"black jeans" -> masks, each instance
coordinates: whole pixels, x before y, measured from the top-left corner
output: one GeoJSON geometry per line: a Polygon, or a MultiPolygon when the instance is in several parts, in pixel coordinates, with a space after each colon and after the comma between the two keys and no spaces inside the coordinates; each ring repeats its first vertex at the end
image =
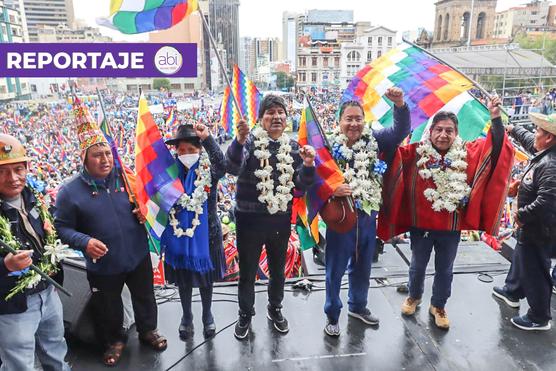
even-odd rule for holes
{"type": "Polygon", "coordinates": [[[533,322],[540,323],[545,323],[551,319],[551,308],[550,304],[552,292],[553,281],[550,273],[551,261],[551,248],[550,244],[541,245],[533,243],[528,243],[521,240],[518,234],[518,240],[512,258],[512,262],[505,283],[505,290],[512,296],[520,299],[526,298],[530,307],[528,312],[528,316],[533,322]]]}
{"type": "Polygon", "coordinates": [[[131,272],[113,275],[99,275],[87,271],[87,276],[92,293],[91,301],[96,332],[103,345],[108,346],[119,341],[126,341],[126,336],[123,331],[123,306],[121,295],[124,283],[128,286],[131,296],[137,330],[140,335],[157,328],[157,306],[153,289],[153,274],[150,256],[149,255],[131,272]]]}
{"type": "Polygon", "coordinates": [[[284,218],[280,216],[267,216],[261,217],[256,214],[236,213],[237,227],[237,245],[239,256],[240,277],[238,287],[239,313],[243,315],[251,316],[255,314],[254,308],[255,298],[255,281],[263,245],[265,246],[269,271],[268,295],[269,303],[273,308],[281,308],[284,294],[284,287],[285,277],[284,272],[287,248],[291,232],[290,224],[287,218],[277,223],[268,223],[270,218],[284,218]]]}

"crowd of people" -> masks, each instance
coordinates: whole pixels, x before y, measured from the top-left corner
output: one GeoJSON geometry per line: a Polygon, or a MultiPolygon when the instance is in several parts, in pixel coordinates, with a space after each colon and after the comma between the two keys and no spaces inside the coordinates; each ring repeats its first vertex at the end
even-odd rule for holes
{"type": "MultiPolygon", "coordinates": [[[[262,99],[254,129],[244,119],[236,123],[236,134],[225,150],[221,149],[218,108],[210,105],[182,112],[176,109],[153,115],[175,157],[179,181],[185,191],[168,213],[168,223],[161,237],[161,249],[178,285],[183,314],[177,331],[184,340],[194,335],[194,322],[191,306],[193,288],[200,289],[203,333],[207,339],[216,334],[216,320],[211,311],[213,284],[226,276],[230,257],[225,248],[231,222],[235,228],[239,312],[233,335],[241,341],[249,337],[255,305],[255,278],[269,276],[267,316],[276,332],[286,334],[290,328],[282,306],[287,267],[296,267],[288,255],[292,232],[293,199],[325,181],[333,191],[320,210],[326,226],[326,297],[324,305],[325,333],[333,338],[341,335],[339,323],[343,305],[340,295],[341,279],[347,269],[349,276],[347,315],[373,327],[381,321],[368,306],[369,282],[377,237],[385,241],[409,232],[412,255],[409,271],[409,292],[400,309],[405,316],[412,316],[423,300],[425,273],[431,254],[435,249],[433,292],[428,310],[438,328],[446,330],[451,327],[446,308],[451,292],[454,262],[463,230],[482,230],[494,236],[498,233],[508,191],[518,199],[513,217],[518,243],[505,286],[493,288],[494,295],[515,309],[525,297],[531,309],[525,314],[512,316],[511,323],[522,330],[550,330],[550,300],[553,283],[550,278],[550,244],[556,237],[556,116],[531,114],[536,133],[502,123],[499,97],[487,102],[492,124],[488,137],[465,143],[458,135],[458,117],[451,112],[438,111],[421,142],[402,145],[411,130],[410,112],[401,89],[392,87],[383,95],[393,103],[393,125],[374,131],[365,123],[363,106],[355,100],[341,103],[329,94],[317,94],[311,101],[331,144],[331,153],[343,177],[319,179],[317,152],[310,144],[301,144],[285,131],[290,124],[295,132],[301,97],[268,94],[262,99]],[[513,169],[515,151],[509,135],[533,155],[525,169],[513,169]],[[260,260],[264,253],[267,269],[261,273],[260,260]],[[517,182],[508,182],[520,172],[517,182]]],[[[68,246],[83,253],[92,298],[94,325],[103,350],[102,361],[106,366],[116,366],[125,349],[127,336],[123,331],[122,287],[129,286],[139,340],[156,351],[165,351],[168,341],[158,330],[158,317],[145,221],[146,216],[129,199],[136,182],[133,172],[134,129],[137,118],[135,96],[108,92],[104,98],[104,114],[94,98],[86,102],[96,117],[92,120],[82,105],[55,104],[30,106],[12,105],[3,107],[4,134],[0,134],[0,239],[21,251],[3,254],[0,261],[0,335],[0,349],[1,369],[33,369],[35,350],[44,369],[68,369],[60,300],[50,280],[44,280],[28,269],[33,262],[61,282],[60,265],[68,246]],[[100,129],[103,115],[107,118],[127,169],[117,169],[107,138],[100,129]],[[51,195],[56,207],[49,208],[44,194],[51,195]],[[129,185],[123,180],[129,174],[129,185]]],[[[164,101],[164,97],[150,97],[152,105],[164,101]]]]}

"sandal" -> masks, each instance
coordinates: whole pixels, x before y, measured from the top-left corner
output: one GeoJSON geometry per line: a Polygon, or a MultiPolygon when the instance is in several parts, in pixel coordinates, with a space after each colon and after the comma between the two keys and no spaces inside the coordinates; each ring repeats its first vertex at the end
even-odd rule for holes
{"type": "Polygon", "coordinates": [[[119,361],[123,351],[125,347],[125,343],[121,342],[117,342],[109,346],[107,350],[104,352],[103,357],[103,361],[104,365],[111,367],[114,367],[119,361]]]}
{"type": "Polygon", "coordinates": [[[158,330],[153,330],[139,336],[140,342],[151,347],[153,350],[160,351],[164,351],[167,347],[167,339],[163,336],[158,333],[158,330]]]}

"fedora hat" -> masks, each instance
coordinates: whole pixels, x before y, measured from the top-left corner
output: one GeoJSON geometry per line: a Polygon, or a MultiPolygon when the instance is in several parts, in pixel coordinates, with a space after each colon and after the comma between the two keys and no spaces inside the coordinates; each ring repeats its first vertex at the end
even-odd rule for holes
{"type": "Polygon", "coordinates": [[[556,136],[556,114],[546,115],[538,113],[530,113],[529,116],[531,120],[536,126],[541,128],[546,131],[556,136]]]}
{"type": "Polygon", "coordinates": [[[355,206],[352,199],[347,197],[330,197],[319,212],[322,218],[329,228],[335,232],[340,233],[346,233],[353,229],[356,223],[357,217],[355,206]]]}
{"type": "Polygon", "coordinates": [[[199,142],[199,138],[196,134],[194,129],[192,125],[180,125],[177,130],[173,138],[169,139],[165,143],[169,145],[177,145],[181,140],[194,141],[199,142]]]}

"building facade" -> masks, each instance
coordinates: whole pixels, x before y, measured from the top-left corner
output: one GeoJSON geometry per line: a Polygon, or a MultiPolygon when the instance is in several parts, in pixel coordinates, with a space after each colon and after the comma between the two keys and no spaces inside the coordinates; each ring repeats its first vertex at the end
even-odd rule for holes
{"type": "Polygon", "coordinates": [[[64,24],[60,24],[56,26],[42,25],[37,25],[37,41],[42,43],[71,42],[112,42],[111,38],[100,33],[99,28],[89,27],[83,27],[71,28],[64,24]]]}
{"type": "Polygon", "coordinates": [[[290,64],[291,68],[295,70],[297,58],[297,50],[298,36],[300,33],[300,25],[303,19],[303,15],[298,13],[284,12],[282,16],[282,41],[281,48],[282,50],[280,59],[290,64]]]}
{"type": "MultiPolygon", "coordinates": [[[[0,0],[0,42],[5,43],[19,43],[24,42],[24,33],[22,23],[22,18],[19,10],[6,5],[0,0]]],[[[27,79],[8,77],[2,76],[0,79],[0,101],[22,98],[28,98],[31,92],[29,83],[27,79]]]]}
{"type": "Polygon", "coordinates": [[[24,17],[28,32],[29,42],[38,42],[38,25],[46,25],[55,27],[59,24],[65,24],[72,28],[75,22],[73,4],[73,0],[7,0],[6,4],[15,8],[24,13],[24,17]]]}
{"type": "Polygon", "coordinates": [[[440,0],[435,3],[435,24],[433,32],[432,48],[466,45],[468,41],[472,44],[482,42],[493,37],[497,0],[440,0]]]}
{"type": "Polygon", "coordinates": [[[396,38],[397,32],[382,26],[375,26],[364,31],[357,39],[350,43],[341,43],[340,88],[345,89],[351,80],[356,74],[361,69],[367,64],[380,57],[396,46],[396,38]]]}
{"type": "Polygon", "coordinates": [[[543,30],[547,26],[553,26],[555,20],[556,6],[551,6],[549,1],[534,1],[524,6],[514,7],[496,14],[494,33],[494,37],[499,38],[511,38],[520,32],[535,31],[543,30]]]}
{"type": "Polygon", "coordinates": [[[224,62],[227,67],[228,71],[232,71],[233,66],[239,59],[239,47],[240,43],[239,30],[239,0],[211,0],[209,3],[209,20],[211,32],[217,43],[222,45],[226,51],[226,58],[224,62]]]}

